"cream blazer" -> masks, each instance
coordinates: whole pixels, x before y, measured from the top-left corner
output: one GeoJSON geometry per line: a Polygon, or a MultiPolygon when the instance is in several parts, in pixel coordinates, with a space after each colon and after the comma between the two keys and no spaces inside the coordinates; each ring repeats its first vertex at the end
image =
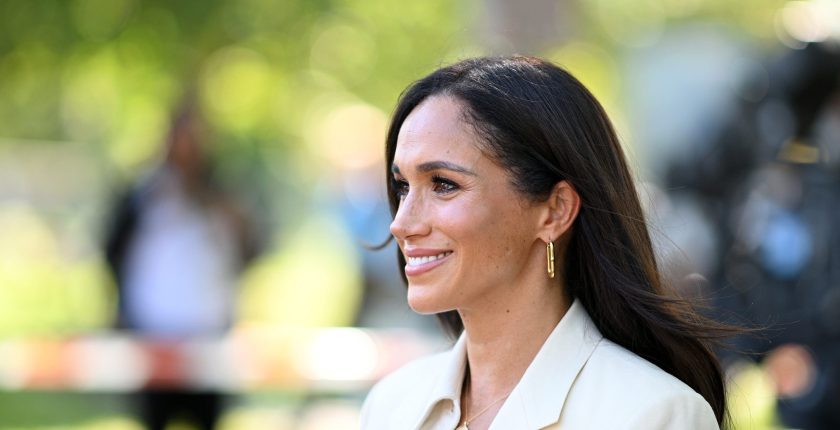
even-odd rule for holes
{"type": "MultiPolygon", "coordinates": [[[[491,425],[490,430],[584,429],[611,430],[629,429],[648,430],[710,430],[719,428],[712,409],[705,399],[681,381],[642,358],[603,337],[581,304],[575,301],[547,339],[517,385],[503,404],[491,425]]],[[[458,425],[460,416],[460,393],[466,365],[466,343],[463,334],[451,350],[414,361],[383,379],[369,393],[361,411],[361,429],[366,430],[453,430],[458,425]]]]}

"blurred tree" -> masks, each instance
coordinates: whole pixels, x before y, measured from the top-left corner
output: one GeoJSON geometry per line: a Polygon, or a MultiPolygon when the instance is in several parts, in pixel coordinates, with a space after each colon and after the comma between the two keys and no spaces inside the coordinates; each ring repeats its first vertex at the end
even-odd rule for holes
{"type": "MultiPolygon", "coordinates": [[[[238,190],[245,190],[276,230],[288,230],[304,224],[333,191],[320,185],[332,169],[327,147],[301,144],[316,130],[305,119],[334,106],[330,99],[361,102],[387,112],[407,80],[433,68],[442,58],[456,56],[468,37],[460,22],[467,4],[441,1],[401,4],[384,0],[271,2],[266,0],[222,1],[104,0],[40,1],[0,0],[0,163],[10,166],[0,178],[0,229],[14,236],[1,250],[11,256],[0,265],[0,293],[5,311],[0,318],[0,335],[62,333],[106,326],[112,314],[107,305],[108,295],[97,245],[109,189],[135,174],[152,161],[165,134],[171,108],[188,91],[196,91],[217,137],[211,148],[221,161],[217,172],[238,190]]],[[[296,276],[270,262],[286,261],[296,240],[275,243],[276,254],[258,267],[284,279],[296,276]]],[[[358,289],[356,269],[348,266],[323,288],[358,289]]],[[[284,298],[278,288],[253,288],[270,296],[256,296],[253,303],[271,303],[270,297],[284,298]]],[[[242,314],[262,320],[273,320],[262,311],[244,309],[242,314]]],[[[334,322],[353,320],[347,309],[337,309],[334,322]]],[[[330,324],[327,316],[318,324],[330,324]]]]}

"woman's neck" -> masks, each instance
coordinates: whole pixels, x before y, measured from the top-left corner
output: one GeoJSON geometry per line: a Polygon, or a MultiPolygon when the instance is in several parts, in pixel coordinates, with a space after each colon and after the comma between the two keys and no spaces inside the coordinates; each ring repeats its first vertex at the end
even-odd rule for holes
{"type": "Polygon", "coordinates": [[[470,383],[465,386],[472,411],[510,393],[516,385],[550,334],[564,315],[571,304],[565,293],[565,287],[558,282],[550,283],[547,278],[543,281],[525,283],[515,288],[506,289],[510,293],[467,310],[459,310],[465,326],[470,383]]]}

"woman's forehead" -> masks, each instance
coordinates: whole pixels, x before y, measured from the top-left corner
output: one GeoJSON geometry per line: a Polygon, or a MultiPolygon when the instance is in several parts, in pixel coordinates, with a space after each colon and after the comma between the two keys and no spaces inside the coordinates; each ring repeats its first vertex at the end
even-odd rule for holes
{"type": "Polygon", "coordinates": [[[398,140],[412,140],[443,135],[450,136],[465,134],[466,129],[463,119],[463,104],[451,96],[441,95],[428,97],[412,110],[401,126],[398,140]]]}
{"type": "Polygon", "coordinates": [[[420,103],[403,122],[398,135],[395,159],[395,163],[399,164],[400,159],[407,161],[416,157],[426,157],[433,155],[443,158],[475,158],[481,154],[477,144],[478,139],[471,126],[463,120],[463,104],[450,96],[433,96],[420,103]]]}

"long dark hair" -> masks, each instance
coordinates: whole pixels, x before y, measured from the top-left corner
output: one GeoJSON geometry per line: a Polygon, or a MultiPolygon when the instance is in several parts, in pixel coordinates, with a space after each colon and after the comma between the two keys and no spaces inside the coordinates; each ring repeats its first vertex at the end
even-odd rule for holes
{"type": "MultiPolygon", "coordinates": [[[[588,90],[568,72],[544,60],[531,57],[516,56],[469,59],[440,69],[414,83],[402,94],[391,121],[386,144],[386,174],[390,177],[399,131],[407,116],[426,98],[436,95],[452,96],[465,105],[465,119],[481,136],[485,152],[509,171],[513,187],[530,199],[545,200],[558,181],[568,180],[580,195],[581,207],[566,249],[563,274],[568,294],[580,301],[605,337],[646,359],[684,382],[704,397],[713,409],[719,424],[723,422],[726,410],[723,372],[711,348],[718,340],[732,333],[732,329],[705,319],[687,302],[670,293],[661,280],[644,216],[630,171],[615,131],[603,108],[588,90]]],[[[463,325],[456,311],[437,315],[451,334],[461,333],[463,325]]],[[[395,215],[399,203],[391,183],[387,179],[391,211],[395,215]]],[[[400,267],[404,269],[405,259],[399,253],[400,267]]]]}

